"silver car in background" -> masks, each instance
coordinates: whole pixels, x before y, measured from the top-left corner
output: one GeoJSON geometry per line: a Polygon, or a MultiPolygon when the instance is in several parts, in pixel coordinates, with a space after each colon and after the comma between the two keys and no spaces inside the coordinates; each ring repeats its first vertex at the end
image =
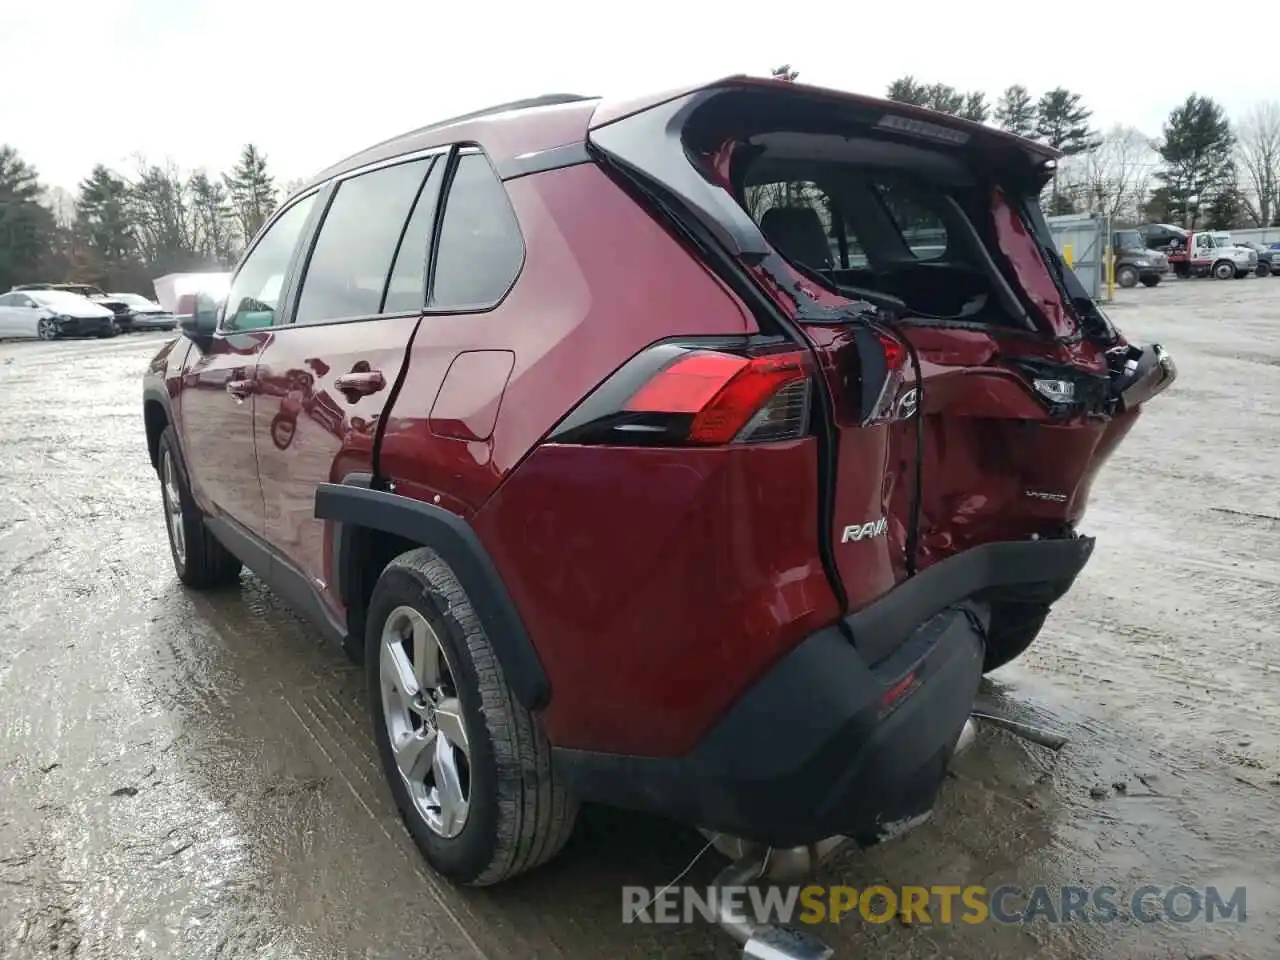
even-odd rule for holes
{"type": "Polygon", "coordinates": [[[115,337],[119,332],[113,311],[80,295],[59,290],[30,289],[0,294],[0,338],[34,338],[49,340],[62,336],[86,336],[115,337]]]}
{"type": "Polygon", "coordinates": [[[135,293],[111,293],[110,298],[124,303],[132,310],[133,316],[131,327],[136,330],[150,329],[173,330],[177,321],[173,313],[157,302],[135,293]]]}

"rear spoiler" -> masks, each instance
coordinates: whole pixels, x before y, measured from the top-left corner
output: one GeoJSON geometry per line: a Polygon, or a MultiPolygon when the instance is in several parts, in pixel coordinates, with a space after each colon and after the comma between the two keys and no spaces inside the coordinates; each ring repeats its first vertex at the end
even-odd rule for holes
{"type": "Polygon", "coordinates": [[[873,111],[882,117],[881,129],[912,133],[944,142],[972,142],[1019,150],[1038,161],[1057,161],[1063,156],[1062,152],[1045,144],[973,121],[912,104],[795,82],[741,75],[735,75],[707,83],[685,87],[630,101],[604,101],[596,108],[589,126],[591,131],[638,113],[701,93],[758,92],[791,97],[832,106],[873,111]]]}
{"type": "Polygon", "coordinates": [[[594,111],[587,138],[589,146],[613,163],[668,192],[734,255],[756,263],[773,251],[750,216],[695,163],[690,151],[714,152],[728,126],[747,136],[774,130],[829,132],[848,130],[850,134],[889,139],[949,151],[976,153],[986,166],[1009,171],[1036,193],[1050,178],[1061,152],[1042,144],[979,124],[921,107],[785,81],[747,77],[735,77],[627,103],[603,103],[594,111]]]}

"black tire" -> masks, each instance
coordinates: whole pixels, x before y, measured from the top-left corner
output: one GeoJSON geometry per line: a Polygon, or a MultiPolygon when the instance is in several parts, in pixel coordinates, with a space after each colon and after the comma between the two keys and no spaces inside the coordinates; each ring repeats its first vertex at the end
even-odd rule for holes
{"type": "Polygon", "coordinates": [[[105,330],[101,331],[96,336],[101,339],[116,337],[120,332],[119,328],[114,324],[113,324],[105,330]]]}
{"type": "Polygon", "coordinates": [[[1213,277],[1219,280],[1233,279],[1236,275],[1236,268],[1230,261],[1222,260],[1213,264],[1211,271],[1213,277]]]}
{"type": "Polygon", "coordinates": [[[238,582],[242,567],[241,561],[229,552],[205,526],[203,515],[194,501],[174,430],[171,425],[165,427],[159,442],[157,456],[157,470],[161,483],[162,502],[166,511],[166,529],[175,570],[181,582],[190,587],[199,589],[227,586],[238,582]],[[172,464],[180,508],[170,521],[169,494],[166,490],[166,469],[172,464]],[[180,523],[184,540],[181,550],[175,540],[173,523],[180,523]]]}
{"type": "Polygon", "coordinates": [[[48,341],[55,339],[61,334],[57,322],[49,318],[40,318],[37,323],[37,335],[39,339],[48,341]]]}
{"type": "Polygon", "coordinates": [[[1254,272],[1256,277],[1262,278],[1265,277],[1269,277],[1271,272],[1269,266],[1264,263],[1259,263],[1256,267],[1254,272]]]}
{"type": "Polygon", "coordinates": [[[431,868],[457,883],[482,887],[500,882],[548,862],[561,850],[573,829],[578,805],[552,767],[550,745],[530,713],[513,698],[493,650],[470,601],[448,565],[427,547],[401,554],[385,568],[375,586],[368,608],[364,657],[375,738],[385,774],[405,825],[431,868]],[[382,631],[395,612],[407,606],[427,621],[444,654],[451,685],[450,695],[459,701],[468,741],[468,811],[460,832],[449,838],[433,830],[414,803],[392,750],[381,680],[382,631]]]}
{"type": "Polygon", "coordinates": [[[1043,626],[1049,611],[1045,606],[1034,604],[998,604],[993,610],[984,658],[983,673],[989,673],[1021,656],[1035,640],[1043,626]]]}
{"type": "Polygon", "coordinates": [[[1158,276],[1147,276],[1141,278],[1141,282],[1145,287],[1152,288],[1157,286],[1161,282],[1161,278],[1158,276]]]}
{"type": "Polygon", "coordinates": [[[1126,289],[1134,287],[1138,282],[1139,278],[1139,274],[1136,268],[1130,265],[1123,265],[1116,269],[1115,277],[1117,284],[1121,287],[1126,289]]]}

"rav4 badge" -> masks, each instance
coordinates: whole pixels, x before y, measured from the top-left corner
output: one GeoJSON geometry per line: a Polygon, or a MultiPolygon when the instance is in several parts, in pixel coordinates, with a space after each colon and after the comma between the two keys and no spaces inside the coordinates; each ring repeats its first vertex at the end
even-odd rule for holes
{"type": "Polygon", "coordinates": [[[852,541],[858,541],[882,535],[887,531],[887,519],[883,517],[876,521],[870,521],[865,523],[846,526],[843,530],[841,542],[846,543],[852,541]]]}

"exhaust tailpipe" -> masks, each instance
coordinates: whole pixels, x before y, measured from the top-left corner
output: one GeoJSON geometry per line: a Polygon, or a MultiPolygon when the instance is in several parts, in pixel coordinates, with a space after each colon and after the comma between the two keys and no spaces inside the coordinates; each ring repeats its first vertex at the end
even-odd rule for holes
{"type": "Polygon", "coordinates": [[[750,854],[723,869],[713,883],[716,899],[717,922],[742,948],[741,960],[830,960],[834,955],[834,950],[806,933],[785,926],[769,924],[758,924],[749,918],[735,912],[733,898],[726,895],[729,890],[740,890],[764,876],[768,868],[766,860],[758,854],[750,854]]]}
{"type": "MultiPolygon", "coordinates": [[[[717,850],[732,861],[713,881],[717,922],[742,948],[741,960],[831,960],[835,950],[806,933],[784,925],[762,924],[736,912],[734,899],[727,891],[740,891],[756,881],[794,882],[810,875],[849,839],[842,836],[831,837],[813,844],[789,848],[773,848],[739,838],[702,830],[717,850]]],[[[976,724],[971,717],[965,723],[957,739],[952,755],[953,759],[968,749],[976,738],[976,724]]],[[[927,814],[902,825],[903,830],[927,818],[927,814]]]]}

